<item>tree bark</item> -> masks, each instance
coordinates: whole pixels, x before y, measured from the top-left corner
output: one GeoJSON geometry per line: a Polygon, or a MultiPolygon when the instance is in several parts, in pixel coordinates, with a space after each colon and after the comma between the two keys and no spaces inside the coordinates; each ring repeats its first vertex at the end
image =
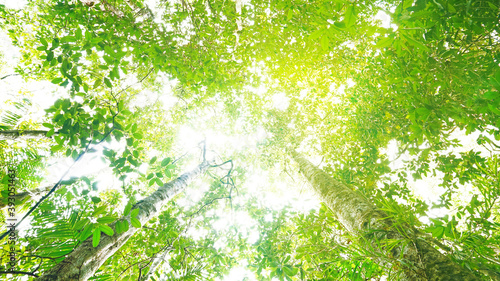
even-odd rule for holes
{"type": "Polygon", "coordinates": [[[359,238],[361,245],[387,258],[383,260],[379,259],[380,263],[385,266],[389,264],[394,268],[400,268],[405,279],[413,281],[428,280],[436,281],[481,280],[470,271],[453,262],[449,257],[442,254],[427,242],[411,227],[404,229],[396,229],[395,225],[388,219],[388,215],[378,209],[362,195],[334,179],[300,155],[295,151],[290,152],[299,166],[301,173],[306,177],[323,201],[332,211],[343,226],[353,235],[359,238]],[[396,240],[402,241],[397,246],[388,251],[383,245],[396,240]]]}
{"type": "MultiPolygon", "coordinates": [[[[43,281],[67,281],[86,280],[94,275],[101,265],[122,246],[138,229],[134,227],[130,226],[129,230],[119,234],[115,232],[114,236],[108,236],[102,232],[100,241],[97,247],[92,247],[92,236],[83,242],[70,254],[65,259],[45,273],[36,280],[43,281]]],[[[194,169],[167,183],[160,187],[149,196],[135,204],[132,209],[138,209],[140,210],[136,218],[140,221],[142,225],[158,215],[160,208],[174,196],[183,190],[192,180],[205,172],[209,168],[209,163],[205,161],[194,169]]],[[[120,218],[120,220],[127,220],[130,224],[130,215],[120,218]]],[[[115,230],[116,221],[108,226],[115,230]]]]}
{"type": "Polygon", "coordinates": [[[49,138],[45,135],[47,135],[48,131],[44,130],[2,130],[4,131],[0,131],[0,140],[11,140],[32,139],[38,139],[49,138]]]}

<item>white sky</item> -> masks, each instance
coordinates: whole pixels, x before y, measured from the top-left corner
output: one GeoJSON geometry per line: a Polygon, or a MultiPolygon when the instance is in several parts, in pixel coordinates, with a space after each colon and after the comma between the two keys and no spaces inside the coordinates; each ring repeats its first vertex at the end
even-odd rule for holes
{"type": "Polygon", "coordinates": [[[7,8],[14,9],[20,9],[24,7],[27,3],[29,1],[25,0],[0,0],[0,4],[2,4],[6,6],[7,8]]]}

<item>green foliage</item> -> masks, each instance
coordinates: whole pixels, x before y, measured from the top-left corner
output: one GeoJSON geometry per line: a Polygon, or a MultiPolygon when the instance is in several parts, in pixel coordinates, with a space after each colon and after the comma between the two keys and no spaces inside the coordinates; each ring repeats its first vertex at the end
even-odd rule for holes
{"type": "MultiPolygon", "coordinates": [[[[27,98],[2,113],[1,130],[44,127],[50,140],[27,142],[27,146],[0,141],[0,166],[15,165],[23,191],[39,187],[42,175],[33,171],[47,166],[40,156],[80,158],[88,153],[102,159],[120,188],[98,188],[96,178],[84,176],[64,181],[62,186],[35,210],[30,228],[22,238],[18,268],[41,275],[88,238],[96,248],[103,237],[137,228],[137,233],[97,271],[93,280],[136,280],[152,268],[152,279],[211,280],[222,277],[244,259],[259,280],[337,280],[398,279],[400,260],[391,260],[390,251],[410,241],[390,239],[382,244],[386,257],[358,243],[359,237],[351,237],[325,206],[302,214],[290,207],[277,211],[257,203],[256,189],[242,187],[247,171],[287,166],[287,148],[298,148],[322,159],[322,170],[370,200],[394,222],[394,230],[404,234],[406,229],[416,230],[423,239],[484,280],[498,280],[500,241],[499,187],[500,94],[499,1],[420,0],[410,1],[279,1],[257,0],[242,4],[237,1],[160,1],[161,8],[155,16],[142,1],[102,1],[89,6],[80,1],[30,1],[24,9],[15,12],[0,5],[0,22],[22,55],[16,71],[25,78],[58,84],[64,93],[45,112],[44,120],[19,122],[31,104],[27,98]],[[198,188],[203,195],[183,206],[174,201],[167,204],[152,221],[141,224],[135,203],[175,177],[185,163],[173,139],[186,123],[197,130],[249,135],[263,128],[268,136],[257,143],[258,149],[248,148],[227,153],[241,161],[224,176],[210,170],[215,181],[198,188]],[[257,243],[249,244],[243,230],[230,225],[223,231],[215,229],[221,212],[245,212],[256,222],[257,243]],[[415,181],[432,177],[442,191],[438,202],[430,202],[416,195],[415,181]],[[486,154],[467,149],[463,153],[452,135],[457,131],[476,136],[477,144],[488,149],[486,154]],[[383,27],[372,18],[383,10],[390,18],[392,27],[383,27]],[[384,152],[389,144],[396,144],[401,162],[384,152]],[[172,105],[159,103],[160,97],[176,98],[172,105]],[[157,268],[153,266],[158,257],[166,257],[157,268]],[[447,215],[436,215],[436,208],[442,208],[447,215]],[[153,98],[141,105],[139,97],[153,98]],[[204,234],[195,239],[191,232],[204,234]],[[287,99],[275,101],[276,95],[287,99]]],[[[7,178],[2,174],[2,198],[5,194],[7,178]]],[[[365,238],[375,239],[369,232],[365,238]]]]}

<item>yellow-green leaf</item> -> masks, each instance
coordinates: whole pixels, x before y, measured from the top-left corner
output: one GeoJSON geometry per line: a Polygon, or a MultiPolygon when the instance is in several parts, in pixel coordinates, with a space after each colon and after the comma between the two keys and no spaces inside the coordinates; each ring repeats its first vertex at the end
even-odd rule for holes
{"type": "Polygon", "coordinates": [[[101,235],[101,231],[98,227],[98,229],[95,229],[93,233],[93,237],[92,242],[93,247],[97,247],[99,243],[101,235]]]}

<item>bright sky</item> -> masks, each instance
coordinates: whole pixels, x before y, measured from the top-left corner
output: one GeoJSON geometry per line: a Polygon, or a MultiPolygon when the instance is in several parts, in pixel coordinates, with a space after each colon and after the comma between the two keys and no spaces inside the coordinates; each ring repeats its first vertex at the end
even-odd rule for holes
{"type": "Polygon", "coordinates": [[[27,3],[29,1],[25,0],[0,0],[0,4],[4,5],[8,8],[13,9],[20,9],[24,7],[27,3]]]}

